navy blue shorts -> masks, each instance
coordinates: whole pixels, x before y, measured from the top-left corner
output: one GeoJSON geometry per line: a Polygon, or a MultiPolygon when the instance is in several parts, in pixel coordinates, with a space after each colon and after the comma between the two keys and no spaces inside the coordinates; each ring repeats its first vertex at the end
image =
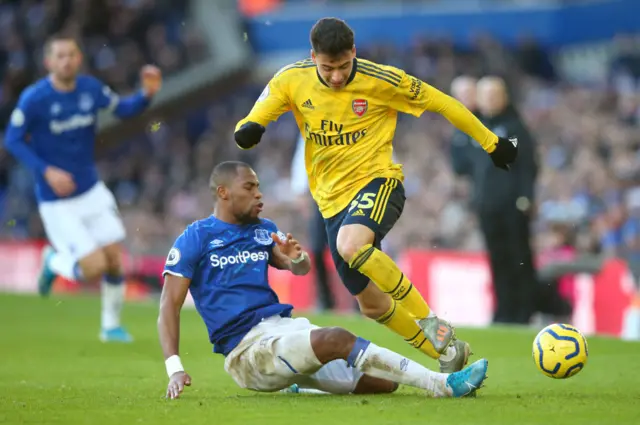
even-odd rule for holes
{"type": "Polygon", "coordinates": [[[375,234],[374,246],[380,250],[382,240],[393,227],[402,214],[406,198],[403,185],[399,180],[391,178],[376,178],[370,182],[361,190],[347,207],[334,216],[324,220],[331,254],[339,275],[343,283],[352,295],[357,295],[365,289],[369,281],[368,277],[353,269],[342,259],[337,249],[337,237],[339,230],[343,225],[356,224],[364,225],[372,230],[375,234]]]}

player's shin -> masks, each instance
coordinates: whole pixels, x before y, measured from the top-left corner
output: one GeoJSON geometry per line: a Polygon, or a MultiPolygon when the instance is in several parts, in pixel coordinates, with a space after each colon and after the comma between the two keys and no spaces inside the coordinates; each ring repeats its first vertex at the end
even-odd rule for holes
{"type": "Polygon", "coordinates": [[[369,244],[360,248],[352,258],[349,263],[350,267],[357,270],[368,277],[384,292],[390,294],[393,299],[401,303],[403,307],[417,319],[424,319],[429,316],[430,310],[428,305],[422,296],[391,258],[383,252],[369,244]]]}
{"type": "Polygon", "coordinates": [[[104,276],[101,286],[102,304],[101,323],[103,331],[120,327],[120,318],[125,295],[125,290],[124,277],[120,274],[108,274],[104,276]]]}
{"type": "Polygon", "coordinates": [[[435,397],[452,396],[451,390],[447,385],[448,374],[438,373],[430,370],[413,361],[406,358],[392,351],[376,345],[365,339],[357,338],[347,359],[348,365],[357,369],[370,376],[426,390],[435,397]]]}
{"type": "Polygon", "coordinates": [[[406,342],[434,359],[438,359],[440,355],[436,350],[433,345],[425,336],[423,331],[418,324],[415,319],[410,313],[394,300],[391,300],[391,308],[384,314],[375,320],[403,337],[406,342]]]}

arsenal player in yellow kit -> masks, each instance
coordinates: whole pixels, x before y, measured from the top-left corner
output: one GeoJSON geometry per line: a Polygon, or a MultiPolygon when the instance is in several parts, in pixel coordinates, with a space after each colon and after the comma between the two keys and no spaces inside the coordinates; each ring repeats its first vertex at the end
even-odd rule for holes
{"type": "Polygon", "coordinates": [[[517,155],[517,138],[503,139],[495,135],[459,102],[400,69],[356,58],[353,32],[344,21],[333,18],[323,18],[311,30],[311,58],[283,67],[270,81],[248,115],[236,125],[235,140],[240,149],[248,149],[258,144],[266,126],[290,110],[306,140],[305,158],[311,192],[323,215],[333,259],[344,284],[357,299],[362,313],[384,325],[404,338],[407,342],[440,362],[441,372],[461,371],[467,361],[471,349],[467,343],[456,338],[453,327],[433,313],[421,295],[390,257],[380,250],[381,241],[399,219],[405,203],[402,166],[392,161],[392,145],[399,111],[419,117],[425,111],[438,112],[459,129],[478,141],[488,153],[496,166],[507,170],[517,155]]]}

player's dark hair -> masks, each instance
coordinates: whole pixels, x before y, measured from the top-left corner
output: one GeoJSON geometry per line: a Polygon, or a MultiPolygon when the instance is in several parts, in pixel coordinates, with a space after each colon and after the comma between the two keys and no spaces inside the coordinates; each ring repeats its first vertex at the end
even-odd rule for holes
{"type": "Polygon", "coordinates": [[[62,41],[71,41],[75,42],[79,49],[80,48],[80,44],[76,37],[67,34],[61,33],[56,33],[49,36],[45,42],[43,50],[44,54],[47,55],[49,54],[52,46],[55,42],[62,41]]]}
{"type": "Polygon", "coordinates": [[[313,49],[316,54],[324,54],[330,56],[338,56],[352,49],[355,43],[354,38],[354,32],[344,21],[337,18],[321,18],[312,28],[310,34],[310,41],[313,49]]]}
{"type": "Polygon", "coordinates": [[[215,166],[210,177],[209,186],[212,191],[215,191],[218,186],[224,185],[237,176],[239,169],[252,169],[249,164],[239,161],[225,161],[215,166]]]}

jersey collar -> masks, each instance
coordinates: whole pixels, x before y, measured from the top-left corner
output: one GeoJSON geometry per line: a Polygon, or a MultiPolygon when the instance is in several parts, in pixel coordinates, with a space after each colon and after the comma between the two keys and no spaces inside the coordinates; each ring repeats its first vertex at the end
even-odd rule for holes
{"type": "MultiPolygon", "coordinates": [[[[347,85],[352,82],[356,75],[357,69],[357,58],[353,58],[353,65],[351,73],[347,81],[346,85],[347,85]]],[[[316,67],[316,74],[318,79],[324,86],[329,87],[327,83],[323,80],[318,71],[316,67]]]]}

